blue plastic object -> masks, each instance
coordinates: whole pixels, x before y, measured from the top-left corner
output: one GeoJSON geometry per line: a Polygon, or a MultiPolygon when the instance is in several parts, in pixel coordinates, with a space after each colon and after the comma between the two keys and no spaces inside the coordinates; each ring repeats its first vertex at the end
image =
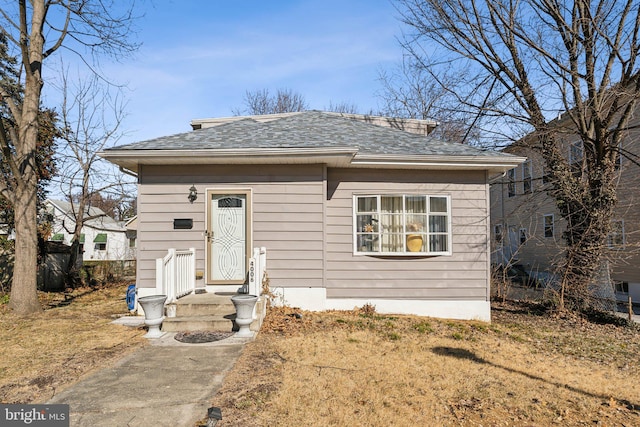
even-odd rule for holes
{"type": "Polygon", "coordinates": [[[127,289],[126,299],[127,305],[127,306],[130,311],[135,309],[136,295],[136,284],[130,284],[127,289]]]}

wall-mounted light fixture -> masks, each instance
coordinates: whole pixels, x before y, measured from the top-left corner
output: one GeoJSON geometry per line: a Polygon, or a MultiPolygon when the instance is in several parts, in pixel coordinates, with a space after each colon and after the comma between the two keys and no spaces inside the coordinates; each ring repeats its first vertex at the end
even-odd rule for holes
{"type": "Polygon", "coordinates": [[[190,203],[193,203],[197,198],[197,190],[195,186],[193,184],[189,190],[189,192],[188,199],[190,203]]]}

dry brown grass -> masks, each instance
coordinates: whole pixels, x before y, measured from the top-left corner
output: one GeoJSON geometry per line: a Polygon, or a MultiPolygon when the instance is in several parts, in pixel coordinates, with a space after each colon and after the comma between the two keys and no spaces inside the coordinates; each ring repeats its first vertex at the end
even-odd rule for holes
{"type": "Polygon", "coordinates": [[[536,426],[561,425],[640,426],[640,334],[637,328],[595,323],[578,317],[559,317],[535,311],[537,306],[506,305],[495,307],[492,324],[458,321],[442,321],[419,317],[378,315],[372,311],[313,313],[271,308],[258,339],[249,345],[211,404],[222,408],[222,426],[313,426],[317,425],[350,426],[392,425],[397,426],[435,425],[442,426],[536,426]]]}
{"type": "Polygon", "coordinates": [[[99,368],[109,366],[129,351],[145,344],[144,330],[111,324],[113,315],[126,312],[125,294],[127,284],[112,284],[101,287],[77,289],[68,293],[43,293],[39,295],[45,311],[35,316],[20,317],[8,310],[5,305],[0,305],[0,341],[2,345],[0,364],[0,403],[39,403],[48,400],[59,390],[78,380],[82,376],[99,368]]]}
{"type": "MultiPolygon", "coordinates": [[[[258,339],[250,343],[211,404],[222,407],[224,417],[219,426],[313,426],[317,425],[352,426],[392,425],[397,426],[536,426],[559,425],[640,426],[640,331],[636,328],[596,323],[574,316],[560,317],[541,312],[536,305],[495,305],[492,324],[438,320],[421,317],[380,315],[370,308],[344,312],[313,313],[271,308],[258,339]]],[[[57,392],[93,370],[111,365],[129,351],[145,344],[144,330],[110,324],[113,314],[125,312],[125,284],[77,290],[70,294],[42,294],[43,305],[49,307],[43,314],[26,318],[16,316],[0,305],[0,403],[44,402],[57,392]]]]}

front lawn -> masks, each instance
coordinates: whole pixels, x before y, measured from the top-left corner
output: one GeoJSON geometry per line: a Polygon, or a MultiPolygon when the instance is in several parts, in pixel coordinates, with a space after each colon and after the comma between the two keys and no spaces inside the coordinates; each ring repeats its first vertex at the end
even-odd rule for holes
{"type": "Polygon", "coordinates": [[[421,317],[379,315],[370,306],[349,312],[310,313],[289,309],[271,309],[258,339],[249,345],[211,404],[222,408],[223,419],[219,426],[428,426],[583,426],[640,426],[640,333],[638,328],[613,324],[599,324],[577,316],[559,317],[532,303],[506,303],[494,305],[492,323],[439,320],[421,317]]]}
{"type": "Polygon", "coordinates": [[[0,370],[0,403],[42,403],[48,400],[57,392],[76,381],[86,374],[114,363],[128,352],[145,344],[144,330],[112,324],[113,317],[127,312],[125,299],[127,284],[118,283],[92,288],[81,288],[67,293],[38,293],[45,311],[36,315],[25,317],[17,316],[7,308],[6,304],[0,304],[0,339],[1,345],[0,370]]]}

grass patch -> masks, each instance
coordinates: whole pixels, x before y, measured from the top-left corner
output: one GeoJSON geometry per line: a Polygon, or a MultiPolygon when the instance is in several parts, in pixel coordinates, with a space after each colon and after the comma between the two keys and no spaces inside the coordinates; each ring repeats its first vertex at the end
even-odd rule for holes
{"type": "Polygon", "coordinates": [[[402,336],[399,333],[393,332],[387,334],[387,338],[392,341],[398,341],[400,340],[402,336]]]}
{"type": "Polygon", "coordinates": [[[452,334],[452,338],[456,340],[463,340],[465,339],[465,335],[463,333],[459,332],[455,332],[452,334]]]}
{"type": "Polygon", "coordinates": [[[39,298],[46,311],[27,317],[17,316],[4,305],[0,307],[0,341],[2,345],[2,356],[0,360],[0,403],[41,403],[49,399],[57,392],[93,370],[106,367],[131,350],[144,344],[144,330],[111,324],[114,315],[126,312],[126,284],[110,284],[96,288],[81,288],[68,293],[39,293],[39,298]]]}
{"type": "Polygon", "coordinates": [[[271,308],[257,340],[249,344],[211,405],[221,407],[224,417],[220,426],[381,425],[405,426],[428,425],[459,426],[576,425],[640,425],[640,387],[636,380],[640,375],[640,334],[637,328],[595,323],[587,319],[554,317],[533,306],[517,306],[494,309],[492,323],[450,321],[408,316],[385,316],[369,311],[363,316],[362,310],[318,313],[302,312],[302,318],[293,321],[288,308],[271,308]],[[242,410],[236,408],[237,402],[244,402],[242,410]],[[260,385],[269,393],[258,393],[260,385]]]}
{"type": "Polygon", "coordinates": [[[434,331],[429,322],[425,321],[421,321],[415,324],[414,323],[413,329],[420,333],[424,334],[426,333],[430,333],[434,331]]]}

